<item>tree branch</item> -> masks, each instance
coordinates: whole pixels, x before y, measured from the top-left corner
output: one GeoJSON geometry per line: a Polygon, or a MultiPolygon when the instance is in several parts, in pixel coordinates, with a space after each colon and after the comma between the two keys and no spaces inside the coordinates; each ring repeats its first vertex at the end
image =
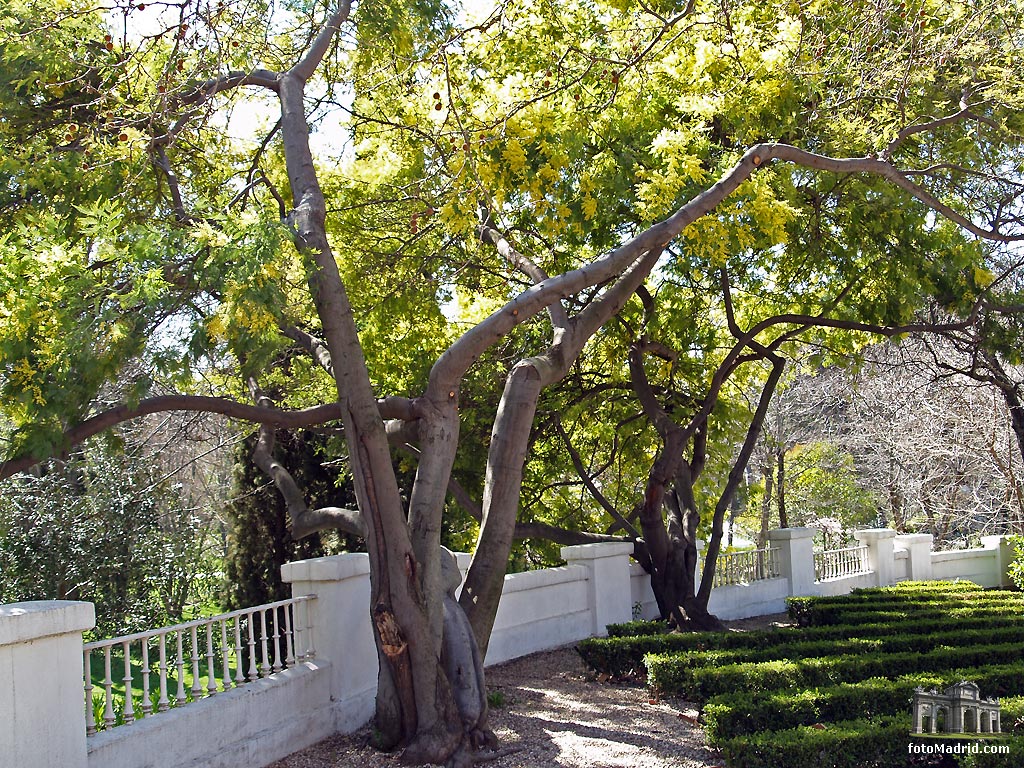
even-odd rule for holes
{"type": "Polygon", "coordinates": [[[618,527],[624,528],[633,538],[640,538],[640,534],[597,487],[584,465],[578,452],[572,444],[561,422],[560,417],[556,414],[553,421],[564,443],[579,477],[591,495],[598,503],[613,519],[618,527]]]}
{"type": "MultiPolygon", "coordinates": [[[[524,274],[537,284],[549,279],[549,275],[544,270],[514,248],[500,232],[492,227],[485,224],[478,227],[478,235],[482,241],[492,244],[501,256],[515,268],[524,274]]],[[[552,324],[556,331],[569,329],[570,321],[562,303],[558,300],[547,307],[552,324]]]]}
{"type": "Polygon", "coordinates": [[[882,177],[907,192],[915,198],[954,223],[981,238],[1004,243],[1024,241],[1024,234],[1004,234],[995,229],[989,230],[982,228],[941,201],[921,186],[910,180],[899,170],[887,161],[868,157],[836,159],[816,154],[787,145],[777,144],[760,144],[750,150],[759,153],[760,163],[770,159],[778,159],[798,164],[809,168],[839,173],[866,173],[882,177]]]}
{"type": "Polygon", "coordinates": [[[333,378],[334,370],[330,352],[326,344],[319,338],[293,325],[283,324],[279,327],[283,334],[294,341],[305,351],[309,353],[315,362],[333,378]]]}
{"type": "Polygon", "coordinates": [[[330,44],[341,25],[348,20],[351,7],[351,0],[341,0],[337,8],[324,27],[314,40],[306,54],[290,69],[288,74],[306,82],[310,79],[329,49],[330,44]]]}
{"type": "MultiPolygon", "coordinates": [[[[275,442],[275,427],[264,424],[259,427],[258,438],[252,454],[253,461],[273,482],[285,502],[291,521],[291,531],[293,539],[299,539],[321,530],[337,529],[366,538],[366,526],[358,511],[334,507],[328,507],[312,510],[308,506],[304,495],[288,470],[273,457],[275,442]]],[[[258,407],[271,408],[271,401],[259,388],[254,379],[250,379],[250,389],[258,407]]]]}
{"type": "MultiPolygon", "coordinates": [[[[305,409],[290,411],[247,404],[225,398],[173,394],[144,399],[134,406],[122,404],[96,415],[64,431],[62,443],[53,453],[12,458],[0,464],[0,481],[27,469],[61,450],[65,450],[117,424],[154,413],[178,411],[214,413],[233,418],[286,429],[310,427],[342,419],[341,406],[337,403],[329,403],[305,409]]],[[[382,419],[418,419],[415,401],[399,397],[387,397],[376,402],[382,419]]]]}

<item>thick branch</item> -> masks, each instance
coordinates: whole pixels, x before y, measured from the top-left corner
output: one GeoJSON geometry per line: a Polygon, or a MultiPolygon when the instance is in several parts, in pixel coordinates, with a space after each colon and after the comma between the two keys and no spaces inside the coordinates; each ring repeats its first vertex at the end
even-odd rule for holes
{"type": "MultiPolygon", "coordinates": [[[[316,426],[342,418],[340,404],[330,403],[294,411],[287,411],[272,407],[255,406],[224,398],[175,394],[159,396],[143,400],[135,406],[123,404],[96,415],[65,431],[61,445],[56,447],[55,451],[65,450],[109,428],[133,419],[161,412],[180,411],[213,413],[237,419],[288,429],[316,426]]],[[[416,419],[415,401],[406,398],[390,397],[378,401],[378,408],[382,418],[416,419]]],[[[53,453],[45,455],[32,455],[11,459],[0,464],[0,480],[27,469],[49,457],[53,453]]]]}
{"type": "MultiPolygon", "coordinates": [[[[275,428],[264,424],[260,426],[258,438],[252,454],[254,462],[273,482],[285,502],[291,521],[291,532],[295,540],[321,530],[338,529],[366,538],[366,528],[359,511],[332,507],[310,510],[304,496],[291,474],[273,455],[275,443],[275,428]]],[[[254,381],[250,381],[250,388],[259,407],[268,408],[272,403],[259,389],[254,381]]]]}
{"type": "Polygon", "coordinates": [[[902,129],[880,154],[880,158],[885,161],[889,161],[893,153],[909,137],[918,134],[932,131],[941,127],[967,119],[971,119],[986,123],[991,127],[998,128],[998,125],[989,119],[972,112],[967,104],[961,103],[961,109],[956,113],[939,118],[923,123],[908,126],[902,129]]]}
{"type": "MultiPolygon", "coordinates": [[[[549,275],[540,267],[514,248],[500,232],[486,224],[477,228],[480,239],[493,245],[501,256],[515,268],[527,276],[537,284],[549,279],[549,275]]],[[[566,330],[570,324],[569,318],[561,302],[554,302],[547,308],[553,327],[557,330],[566,330]]]]}
{"type": "Polygon", "coordinates": [[[968,218],[942,202],[921,186],[912,181],[903,173],[888,162],[870,157],[837,159],[816,154],[787,145],[777,144],[761,144],[750,150],[760,152],[760,163],[772,159],[779,159],[814,169],[840,173],[867,173],[884,178],[957,225],[981,238],[1004,243],[1024,241],[1024,234],[1005,234],[995,230],[988,230],[978,226],[968,218]]]}
{"type": "Polygon", "coordinates": [[[320,339],[292,325],[282,325],[281,330],[284,335],[294,341],[304,350],[309,353],[315,362],[333,378],[334,374],[333,362],[327,345],[320,339]]]}
{"type": "Polygon", "coordinates": [[[216,94],[238,87],[251,85],[263,87],[276,92],[278,88],[279,73],[259,68],[251,71],[232,71],[220,76],[208,79],[178,99],[178,103],[183,106],[194,106],[203,103],[216,94]]]}
{"type": "Polygon", "coordinates": [[[294,76],[304,82],[309,80],[327,52],[335,35],[340,28],[348,19],[351,7],[351,0],[342,0],[334,13],[314,40],[306,54],[289,70],[289,74],[294,76]]]}

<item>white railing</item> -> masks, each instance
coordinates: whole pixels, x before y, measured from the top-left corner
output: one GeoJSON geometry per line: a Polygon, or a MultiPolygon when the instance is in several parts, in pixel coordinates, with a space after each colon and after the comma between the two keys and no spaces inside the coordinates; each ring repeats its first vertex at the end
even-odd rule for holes
{"type": "Polygon", "coordinates": [[[869,572],[868,559],[868,548],[865,544],[847,548],[815,552],[813,556],[816,582],[869,572]]]}
{"type": "Polygon", "coordinates": [[[715,587],[747,583],[770,578],[774,578],[780,576],[778,548],[765,548],[720,554],[717,561],[713,585],[715,587]]]}
{"type": "Polygon", "coordinates": [[[306,595],[161,628],[84,644],[83,674],[88,735],[159,712],[240,686],[315,657],[310,610],[296,612],[295,606],[314,599],[317,595],[306,595]],[[94,653],[103,655],[103,680],[98,687],[92,684],[91,662],[94,653]],[[115,684],[123,687],[123,701],[119,718],[114,705],[121,702],[120,690],[115,694],[115,684]],[[94,704],[93,690],[102,687],[101,701],[94,704]],[[115,679],[112,672],[115,665],[123,668],[123,676],[115,679]],[[142,693],[137,710],[135,692],[142,693]],[[168,693],[169,682],[174,685],[173,696],[168,693]],[[96,709],[101,706],[103,714],[97,715],[96,709]],[[185,688],[188,676],[192,683],[185,688]]]}

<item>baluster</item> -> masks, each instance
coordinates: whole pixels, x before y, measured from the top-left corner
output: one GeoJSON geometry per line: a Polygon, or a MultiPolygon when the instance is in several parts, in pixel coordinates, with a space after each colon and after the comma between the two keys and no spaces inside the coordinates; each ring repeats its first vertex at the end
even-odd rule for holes
{"type": "Polygon", "coordinates": [[[244,669],[244,664],[242,652],[241,633],[241,623],[242,619],[240,615],[235,617],[234,630],[235,641],[234,652],[236,668],[234,681],[236,686],[240,686],[245,682],[244,669]]]}
{"type": "Polygon", "coordinates": [[[292,615],[294,608],[294,602],[284,607],[283,612],[285,627],[284,633],[285,635],[286,653],[285,664],[289,668],[295,665],[294,646],[293,632],[291,627],[293,622],[292,615]]]}
{"type": "Polygon", "coordinates": [[[142,678],[143,694],[141,708],[143,713],[143,717],[150,715],[153,708],[150,693],[150,679],[149,650],[148,645],[150,638],[145,636],[142,640],[142,678]]]}
{"type": "Polygon", "coordinates": [[[292,607],[293,635],[296,659],[300,661],[306,660],[306,648],[304,640],[303,612],[306,610],[306,602],[294,602],[292,607]]]}
{"type": "Polygon", "coordinates": [[[180,705],[186,703],[186,696],[184,684],[184,672],[185,666],[182,636],[182,630],[176,630],[177,650],[177,659],[176,663],[177,671],[177,680],[176,705],[180,705]]]}
{"type": "Polygon", "coordinates": [[[250,683],[258,678],[258,669],[256,661],[255,642],[255,629],[254,614],[250,611],[247,615],[248,643],[249,659],[248,679],[250,683]]]}
{"type": "Polygon", "coordinates": [[[274,649],[273,666],[272,668],[274,672],[281,671],[284,667],[282,662],[279,623],[280,622],[279,615],[280,608],[273,608],[271,611],[273,622],[273,645],[274,649]]]}
{"type": "Polygon", "coordinates": [[[305,607],[307,647],[306,656],[307,659],[314,659],[316,655],[314,643],[312,620],[312,612],[309,607],[309,601],[304,601],[305,607]]]}
{"type": "Polygon", "coordinates": [[[190,690],[193,701],[198,701],[203,691],[200,679],[200,657],[198,647],[197,630],[197,626],[193,625],[190,630],[191,648],[191,664],[193,681],[190,690]]]}
{"type": "Polygon", "coordinates": [[[158,712],[168,711],[170,705],[167,693],[167,681],[168,669],[166,653],[166,633],[159,634],[159,661],[158,665],[159,675],[159,697],[157,705],[158,712]]]}
{"type": "Polygon", "coordinates": [[[84,650],[84,660],[83,664],[84,674],[84,686],[86,707],[87,735],[92,735],[97,732],[95,714],[92,698],[92,692],[94,688],[91,681],[91,650],[84,650]]]}
{"type": "Polygon", "coordinates": [[[124,658],[124,676],[123,680],[125,687],[125,703],[123,712],[125,724],[131,723],[135,721],[132,688],[133,681],[131,667],[130,652],[129,641],[123,641],[122,647],[124,658]]]}
{"type": "Polygon", "coordinates": [[[112,727],[115,721],[115,717],[113,709],[113,704],[112,687],[113,683],[111,673],[111,647],[107,645],[104,649],[104,677],[105,703],[103,719],[104,727],[108,728],[112,727]]]}
{"type": "Polygon", "coordinates": [[[267,610],[259,610],[261,634],[260,635],[262,656],[261,657],[260,676],[265,677],[269,675],[271,671],[271,667],[269,663],[268,644],[269,638],[268,631],[267,610]]]}
{"type": "Polygon", "coordinates": [[[206,653],[208,682],[207,687],[207,695],[212,697],[217,691],[217,678],[214,663],[215,653],[213,644],[212,621],[206,624],[206,635],[207,655],[206,653]]]}
{"type": "Polygon", "coordinates": [[[230,661],[229,657],[230,651],[230,646],[228,642],[227,625],[227,618],[220,621],[221,629],[222,655],[223,666],[222,667],[222,691],[228,691],[232,686],[230,671],[230,661]]]}

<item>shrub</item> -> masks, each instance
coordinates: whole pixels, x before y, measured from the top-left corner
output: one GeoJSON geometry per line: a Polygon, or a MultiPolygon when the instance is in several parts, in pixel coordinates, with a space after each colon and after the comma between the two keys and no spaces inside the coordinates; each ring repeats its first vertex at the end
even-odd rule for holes
{"type": "Polygon", "coordinates": [[[668,622],[664,620],[638,620],[628,622],[607,624],[608,637],[638,637],[665,634],[670,631],[668,622]]]}
{"type": "Polygon", "coordinates": [[[963,667],[993,665],[1010,660],[1019,662],[1022,648],[1019,642],[968,648],[942,646],[924,654],[914,652],[865,654],[806,659],[735,663],[717,667],[693,667],[677,655],[651,654],[645,657],[649,685],[658,693],[679,695],[695,701],[705,701],[715,695],[732,691],[758,692],[798,686],[807,687],[861,681],[872,677],[948,670],[963,667]]]}
{"type": "Polygon", "coordinates": [[[826,725],[820,729],[810,726],[767,732],[728,740],[722,744],[722,751],[730,768],[792,768],[796,766],[828,766],[832,768],[869,768],[873,766],[897,766],[906,762],[910,725],[909,714],[873,720],[867,719],[845,721],[826,725]]]}

